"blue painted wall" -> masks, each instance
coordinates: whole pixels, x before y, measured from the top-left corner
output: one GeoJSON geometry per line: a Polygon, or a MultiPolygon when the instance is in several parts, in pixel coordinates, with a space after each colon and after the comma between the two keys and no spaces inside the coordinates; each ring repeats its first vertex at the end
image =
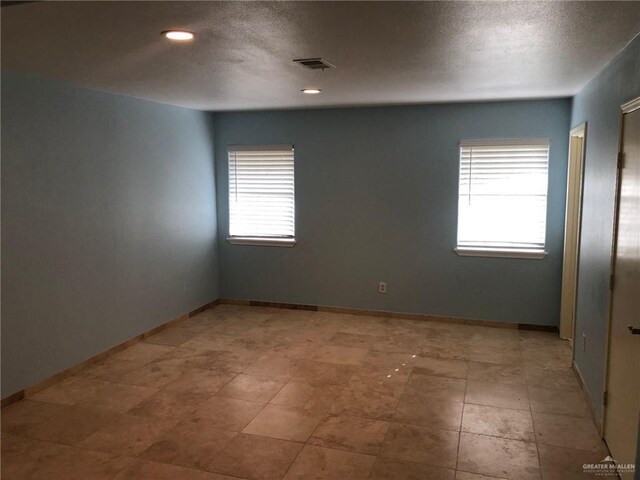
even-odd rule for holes
{"type": "Polygon", "coordinates": [[[570,99],[536,101],[263,112],[218,113],[214,115],[218,207],[221,296],[227,298],[325,305],[547,325],[558,325],[560,296],[570,99]],[[456,245],[457,215],[458,150],[459,140],[488,138],[551,138],[547,238],[548,258],[537,260],[457,257],[453,250],[456,245]],[[230,245],[225,240],[228,230],[227,144],[295,144],[297,246],[289,248],[230,245]],[[377,294],[378,281],[388,281],[388,294],[377,294]]]}
{"type": "Polygon", "coordinates": [[[41,79],[3,72],[1,90],[2,130],[2,398],[218,297],[213,149],[209,114],[90,90],[41,79]]]}
{"type": "Polygon", "coordinates": [[[574,97],[571,120],[572,127],[587,121],[587,135],[585,157],[583,210],[576,320],[576,334],[579,339],[583,333],[587,335],[587,347],[585,353],[580,349],[575,350],[575,362],[583,377],[599,416],[603,416],[602,394],[605,388],[606,347],[609,301],[609,282],[615,197],[617,152],[619,147],[620,113],[621,105],[640,95],[640,35],[593,80],[574,97]]]}

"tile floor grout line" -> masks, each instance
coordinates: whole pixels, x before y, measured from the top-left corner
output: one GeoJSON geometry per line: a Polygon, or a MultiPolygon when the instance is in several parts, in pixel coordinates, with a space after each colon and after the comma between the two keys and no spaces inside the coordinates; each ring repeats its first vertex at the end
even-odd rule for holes
{"type": "MultiPolygon", "coordinates": [[[[533,434],[534,442],[540,475],[539,476],[541,480],[544,478],[541,459],[540,454],[540,450],[538,446],[538,441],[534,419],[533,411],[529,394],[529,380],[525,374],[525,389],[527,393],[527,397],[529,405],[529,413],[531,418],[531,422],[533,434]]],[[[522,353],[522,344],[521,346],[521,355],[522,353]]]]}
{"type": "MultiPolygon", "coordinates": [[[[433,430],[440,430],[453,431],[449,430],[432,427],[432,428],[421,426],[403,422],[399,422],[395,421],[395,415],[400,402],[400,400],[394,409],[394,410],[389,421],[390,424],[388,428],[380,448],[380,453],[377,457],[388,458],[394,459],[391,457],[385,457],[382,453],[382,448],[387,439],[387,437],[392,426],[391,424],[395,423],[401,425],[405,425],[428,429],[433,430]]],[[[399,397],[401,398],[405,393],[408,382],[409,384],[409,379],[412,374],[414,366],[409,369],[409,376],[407,382],[404,383],[402,390],[399,397]]],[[[429,464],[419,462],[412,462],[423,465],[427,465],[439,468],[448,468],[437,465],[429,464]]],[[[458,446],[460,441],[461,432],[462,431],[458,430],[458,446]]],[[[454,473],[457,466],[457,451],[456,453],[456,467],[453,468],[454,473]]],[[[465,378],[465,393],[466,391],[466,384],[467,382],[465,378]]],[[[440,377],[443,378],[450,378],[448,377],[440,377]]],[[[399,461],[398,458],[394,460],[399,461]]],[[[462,399],[464,400],[464,394],[462,399]]],[[[464,402],[463,403],[463,409],[464,407],[464,402]]]]}
{"type": "MultiPolygon", "coordinates": [[[[484,476],[487,478],[491,480],[509,480],[508,478],[504,477],[500,477],[488,476],[490,477],[484,476]]],[[[463,473],[467,473],[475,476],[479,475],[479,474],[465,470],[457,470],[458,469],[455,470],[456,474],[459,472],[463,473]]]]}
{"type": "MultiPolygon", "coordinates": [[[[284,479],[293,466],[304,450],[309,443],[308,442],[312,435],[318,427],[322,420],[321,420],[303,444],[302,448],[300,450],[293,460],[289,465],[284,473],[280,478],[284,479]]],[[[284,388],[292,380],[288,380],[276,394],[272,397],[270,401],[274,399],[284,388]]],[[[329,415],[326,412],[325,416],[329,415]]],[[[347,387],[342,387],[345,388],[347,387]]]]}
{"type": "MultiPolygon", "coordinates": [[[[97,430],[89,435],[77,444],[69,444],[58,442],[53,442],[31,437],[25,435],[13,434],[12,435],[31,440],[59,445],[70,448],[77,448],[84,451],[91,451],[103,454],[135,459],[141,459],[141,455],[149,449],[153,444],[142,451],[134,455],[126,455],[115,454],[101,450],[84,446],[80,444],[94,434],[99,432],[105,428],[109,428],[107,424],[106,426],[97,430]]],[[[125,412],[114,412],[110,410],[73,404],[63,404],[49,401],[35,400],[30,401],[34,401],[67,407],[83,408],[100,412],[113,414],[122,417],[128,415],[152,420],[159,417],[143,415],[136,415],[129,412],[148,399],[144,399],[125,412]]],[[[170,428],[157,438],[161,438],[178,425],[192,415],[196,413],[198,407],[191,411],[181,416],[170,428]]],[[[207,401],[216,396],[220,390],[216,392],[200,402],[198,406],[202,406],[207,401]]],[[[170,465],[176,465],[166,462],[159,461],[159,463],[164,463],[170,465]]],[[[183,468],[192,468],[178,465],[183,468]]],[[[153,395],[160,392],[161,388],[158,388],[158,392],[153,395]]],[[[115,383],[111,382],[102,381],[106,383],[115,383]]],[[[226,383],[229,383],[233,380],[230,380],[226,383]]],[[[221,398],[229,398],[227,397],[218,397],[221,398]]],[[[235,433],[242,433],[240,432],[232,432],[235,433]]],[[[143,458],[141,460],[147,460],[143,458]]]]}
{"type": "MultiPolygon", "coordinates": [[[[29,440],[67,448],[76,449],[87,452],[91,452],[114,457],[112,461],[119,458],[130,459],[128,463],[114,473],[114,477],[131,466],[134,462],[139,460],[150,461],[140,458],[141,453],[134,455],[125,455],[117,454],[83,446],[78,444],[71,445],[58,442],[54,442],[16,434],[12,434],[10,435],[29,440]]],[[[191,470],[197,470],[196,468],[191,470]]],[[[90,434],[87,438],[91,436],[90,434]]]]}
{"type": "MultiPolygon", "coordinates": [[[[391,419],[394,419],[401,399],[405,394],[407,386],[413,373],[414,366],[412,365],[408,370],[408,375],[407,380],[404,384],[402,388],[402,390],[399,396],[399,400],[394,409],[391,415],[391,419]]],[[[408,355],[412,355],[414,354],[405,354],[408,355]]],[[[416,357],[411,357],[411,359],[412,359],[416,357]]],[[[415,355],[418,355],[417,352],[415,355]]]]}
{"type": "MultiPolygon", "coordinates": [[[[391,461],[398,463],[406,463],[419,466],[424,466],[431,467],[452,472],[454,473],[454,477],[457,470],[454,468],[444,467],[440,465],[430,464],[421,462],[417,462],[413,460],[395,458],[382,455],[379,455],[375,457],[378,458],[391,461]]],[[[468,473],[473,473],[471,472],[465,472],[468,473]]]]}
{"type": "Polygon", "coordinates": [[[320,426],[325,420],[326,419],[332,416],[328,412],[324,414],[323,415],[321,419],[310,434],[305,443],[309,445],[309,441],[314,435],[320,426]]]}
{"type": "MultiPolygon", "coordinates": [[[[465,400],[464,404],[467,405],[473,405],[481,407],[493,408],[500,409],[508,410],[518,412],[530,412],[530,409],[519,409],[517,408],[500,406],[483,404],[479,403],[471,402],[466,402],[465,400]]],[[[580,417],[576,417],[574,418],[578,418],[580,417]]]]}
{"type": "MultiPolygon", "coordinates": [[[[463,395],[463,406],[460,421],[460,428],[457,447],[456,452],[456,457],[455,470],[457,471],[458,467],[460,452],[460,448],[463,431],[463,425],[465,409],[466,401],[466,396],[468,385],[469,379],[468,381],[468,376],[470,368],[469,362],[467,362],[468,369],[467,370],[467,377],[465,380],[465,391],[463,395]]],[[[455,473],[454,476],[458,476],[455,473]]]]}
{"type": "Polygon", "coordinates": [[[527,400],[529,407],[529,415],[531,419],[531,423],[533,436],[533,441],[536,451],[536,456],[538,463],[539,474],[539,478],[542,480],[543,476],[539,450],[538,447],[536,432],[534,423],[533,418],[533,411],[531,405],[531,400],[529,394],[529,381],[526,374],[525,358],[523,354],[523,345],[522,338],[520,334],[518,334],[518,338],[520,350],[520,355],[522,360],[524,372],[525,382],[525,391],[527,396],[527,400]]]}
{"type": "MultiPolygon", "coordinates": [[[[386,442],[393,425],[394,421],[395,414],[397,410],[400,401],[399,400],[390,417],[389,424],[386,431],[383,439],[380,445],[380,450],[377,456],[374,465],[369,473],[368,479],[370,478],[373,472],[374,468],[373,468],[377,462],[377,458],[382,457],[383,459],[383,448],[386,442]]],[[[402,388],[402,392],[400,394],[400,399],[401,399],[404,394],[406,387],[408,383],[413,370],[413,365],[409,370],[409,375],[407,378],[407,382],[405,382],[402,388]]],[[[411,355],[410,353],[405,355],[411,355]]]]}
{"type": "Polygon", "coordinates": [[[306,442],[302,443],[302,447],[298,453],[296,455],[293,460],[289,465],[282,476],[280,478],[281,480],[284,479],[298,459],[308,444],[309,443],[306,442]]]}
{"type": "MultiPolygon", "coordinates": [[[[343,452],[361,455],[365,455],[377,458],[381,456],[380,452],[376,453],[372,453],[364,452],[356,450],[350,450],[344,447],[337,446],[331,445],[321,445],[310,443],[308,441],[304,444],[314,447],[324,448],[333,450],[337,450],[343,452]]],[[[386,458],[388,457],[383,457],[386,458]]]]}

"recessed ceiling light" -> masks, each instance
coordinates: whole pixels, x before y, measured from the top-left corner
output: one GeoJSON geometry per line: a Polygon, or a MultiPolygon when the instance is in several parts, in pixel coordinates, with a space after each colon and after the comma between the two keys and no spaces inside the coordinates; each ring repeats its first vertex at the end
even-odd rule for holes
{"type": "Polygon", "coordinates": [[[191,32],[183,30],[170,30],[168,31],[163,31],[162,34],[165,37],[170,40],[177,41],[189,41],[194,38],[194,34],[191,32]]]}
{"type": "Polygon", "coordinates": [[[322,91],[320,89],[316,88],[306,88],[302,90],[303,93],[308,94],[318,94],[322,91]]]}

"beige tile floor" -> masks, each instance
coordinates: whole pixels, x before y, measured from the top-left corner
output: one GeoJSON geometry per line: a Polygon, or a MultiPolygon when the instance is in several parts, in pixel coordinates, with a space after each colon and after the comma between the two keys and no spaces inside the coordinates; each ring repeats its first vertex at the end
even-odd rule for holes
{"type": "Polygon", "coordinates": [[[552,334],[432,322],[221,305],[151,337],[2,411],[2,479],[121,480],[344,479],[381,480],[594,479],[581,471],[583,463],[598,463],[606,454],[570,366],[570,347],[552,334]]]}

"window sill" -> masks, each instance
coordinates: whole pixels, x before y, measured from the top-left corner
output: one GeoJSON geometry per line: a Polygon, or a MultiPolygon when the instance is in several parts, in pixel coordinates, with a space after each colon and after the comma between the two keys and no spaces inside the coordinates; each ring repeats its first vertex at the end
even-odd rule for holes
{"type": "Polygon", "coordinates": [[[460,256],[481,257],[508,258],[533,259],[544,259],[549,253],[545,251],[533,250],[507,250],[493,249],[471,248],[457,248],[453,250],[460,256]]]}
{"type": "Polygon", "coordinates": [[[295,238],[282,238],[260,237],[228,237],[227,240],[230,244],[239,245],[262,246],[293,247],[296,243],[295,238]]]}

